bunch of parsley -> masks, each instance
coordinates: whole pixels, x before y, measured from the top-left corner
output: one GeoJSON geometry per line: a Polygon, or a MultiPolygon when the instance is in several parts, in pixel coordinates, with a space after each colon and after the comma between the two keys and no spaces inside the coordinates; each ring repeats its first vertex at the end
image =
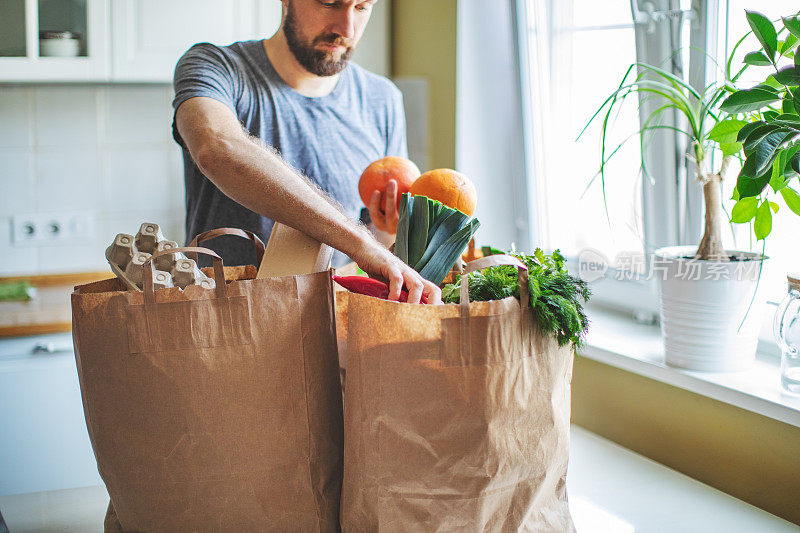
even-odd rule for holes
{"type": "MultiPolygon", "coordinates": [[[[536,249],[533,255],[518,253],[510,253],[528,266],[530,302],[534,314],[543,333],[553,334],[561,347],[571,342],[576,349],[583,345],[589,322],[582,305],[592,296],[586,281],[569,274],[565,264],[565,259],[557,249],[549,256],[540,249],[536,249]]],[[[481,301],[502,299],[511,296],[519,297],[519,289],[517,267],[502,265],[489,268],[482,272],[473,272],[468,275],[469,301],[481,301]]],[[[441,290],[444,303],[459,303],[460,278],[447,285],[441,290]]]]}

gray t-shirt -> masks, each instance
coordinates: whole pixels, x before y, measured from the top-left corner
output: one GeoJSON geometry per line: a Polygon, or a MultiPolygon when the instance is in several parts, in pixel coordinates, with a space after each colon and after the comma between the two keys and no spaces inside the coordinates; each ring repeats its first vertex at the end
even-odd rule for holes
{"type": "MultiPolygon", "coordinates": [[[[332,198],[339,202],[353,219],[357,219],[362,204],[357,189],[358,178],[369,163],[388,155],[407,157],[405,120],[401,93],[391,81],[368,71],[351,62],[342,72],[333,91],[324,97],[306,97],[289,87],[278,74],[270,62],[261,41],[244,41],[221,47],[206,43],[197,44],[187,51],[177,63],[174,78],[174,109],[192,97],[210,97],[223,103],[231,109],[248,132],[278,150],[286,162],[307,176],[332,198]]],[[[186,196],[186,234],[188,242],[201,232],[218,227],[235,227],[253,231],[266,242],[274,222],[242,206],[222,193],[199,169],[192,159],[173,121],[173,136],[183,149],[186,196]]],[[[255,260],[251,247],[242,239],[223,237],[208,242],[208,246],[220,254],[226,265],[252,264],[255,260]]]]}

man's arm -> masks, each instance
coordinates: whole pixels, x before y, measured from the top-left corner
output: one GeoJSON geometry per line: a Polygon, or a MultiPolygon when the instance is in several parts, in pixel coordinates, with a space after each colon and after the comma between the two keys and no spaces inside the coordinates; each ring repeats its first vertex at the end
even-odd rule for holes
{"type": "Polygon", "coordinates": [[[409,302],[416,303],[422,299],[430,303],[440,303],[440,289],[393,255],[376,241],[365,228],[353,222],[307,179],[285,162],[278,153],[248,136],[231,110],[220,102],[211,98],[194,97],[181,104],[176,113],[176,122],[178,130],[198,168],[226,195],[252,211],[295,228],[347,254],[365,271],[388,278],[390,286],[390,299],[397,300],[404,283],[409,292],[409,302]]]}

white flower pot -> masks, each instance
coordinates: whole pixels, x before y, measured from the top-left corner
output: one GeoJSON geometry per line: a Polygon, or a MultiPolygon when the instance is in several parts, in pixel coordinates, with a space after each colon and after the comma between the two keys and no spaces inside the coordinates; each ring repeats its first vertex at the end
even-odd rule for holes
{"type": "Polygon", "coordinates": [[[765,305],[757,297],[750,308],[759,274],[761,255],[756,253],[728,251],[731,255],[737,256],[742,260],[727,262],[703,261],[692,259],[697,249],[693,246],[674,246],[655,250],[654,275],[659,279],[661,331],[664,339],[665,361],[669,365],[692,370],[719,372],[743,370],[750,366],[754,359],[765,305]]]}

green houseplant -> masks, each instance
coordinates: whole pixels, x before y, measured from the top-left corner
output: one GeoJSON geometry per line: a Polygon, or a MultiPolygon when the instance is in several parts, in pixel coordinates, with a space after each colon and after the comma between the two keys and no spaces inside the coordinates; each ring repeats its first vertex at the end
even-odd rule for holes
{"type": "MultiPolygon", "coordinates": [[[[674,246],[656,250],[654,254],[659,271],[661,320],[666,363],[695,370],[723,371],[745,369],[754,358],[763,306],[753,298],[764,255],[756,253],[726,250],[721,236],[728,219],[723,204],[721,183],[729,178],[736,160],[745,160],[744,169],[737,183],[736,204],[731,212],[731,222],[752,222],[756,239],[764,239],[769,233],[772,211],[778,209],[778,204],[759,196],[763,187],[757,191],[748,180],[748,159],[755,158],[749,165],[758,169],[759,179],[763,181],[764,165],[782,170],[772,182],[779,191],[787,169],[793,171],[796,151],[788,147],[790,132],[782,122],[788,121],[788,102],[785,110],[768,109],[775,102],[785,102],[791,90],[787,86],[781,93],[780,80],[771,80],[748,91],[737,90],[736,83],[750,66],[769,63],[777,67],[777,57],[793,57],[798,36],[788,28],[783,39],[763,15],[747,12],[747,21],[766,51],[761,59],[753,53],[745,55],[745,64],[734,74],[732,70],[733,55],[746,36],[739,41],[725,65],[723,79],[699,90],[672,73],[648,64],[637,63],[630,66],[618,88],[606,99],[584,129],[602,116],[602,144],[599,174],[605,196],[606,164],[622,145],[610,148],[606,142],[611,114],[630,97],[638,97],[639,103],[650,102],[653,110],[644,116],[636,134],[643,149],[649,135],[658,130],[670,130],[686,137],[696,164],[697,181],[703,192],[705,214],[702,238],[697,246],[674,246]],[[669,114],[682,116],[682,122],[670,123],[661,120],[669,114]],[[711,169],[712,154],[721,152],[722,157],[718,167],[711,169]],[[761,134],[767,125],[772,135],[767,141],[761,134]],[[781,142],[771,148],[779,135],[781,142]],[[758,136],[744,138],[747,132],[758,136]]],[[[799,206],[792,192],[782,192],[783,197],[793,210],[799,206]]],[[[779,70],[775,75],[789,82],[795,71],[784,73],[779,70]]],[[[793,122],[795,134],[800,134],[800,122],[793,122]]],[[[642,155],[642,171],[648,175],[645,159],[642,155]]]]}
{"type": "Polygon", "coordinates": [[[778,204],[772,201],[778,194],[791,211],[800,217],[800,195],[796,189],[800,172],[800,56],[796,52],[800,37],[800,22],[796,15],[782,18],[782,28],[777,30],[771,21],[759,13],[747,12],[747,18],[762,48],[748,53],[743,60],[748,64],[757,67],[766,67],[770,70],[763,82],[754,87],[733,92],[720,106],[727,113],[744,115],[745,119],[736,133],[736,140],[743,148],[745,159],[738,177],[734,198],[737,202],[731,214],[732,221],[736,223],[752,222],[757,239],[765,239],[772,230],[772,214],[778,204]]]}

